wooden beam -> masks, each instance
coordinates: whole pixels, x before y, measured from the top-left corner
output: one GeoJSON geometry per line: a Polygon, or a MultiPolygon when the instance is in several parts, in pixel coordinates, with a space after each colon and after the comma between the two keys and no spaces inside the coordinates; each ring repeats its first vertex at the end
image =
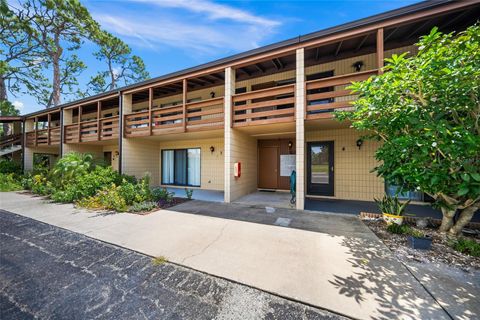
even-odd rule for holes
{"type": "Polygon", "coordinates": [[[451,25],[455,22],[459,20],[459,19],[463,17],[468,13],[469,13],[469,10],[465,10],[452,19],[451,19],[447,21],[443,24],[439,26],[438,26],[440,30],[444,30],[442,29],[446,28],[451,25]]]}
{"type": "Polygon", "coordinates": [[[286,66],[285,65],[281,60],[280,58],[276,58],[277,61],[281,69],[282,69],[286,66]]]}
{"type": "Polygon", "coordinates": [[[334,54],[335,58],[338,54],[340,50],[343,43],[343,39],[342,41],[340,41],[335,52],[335,56],[334,54]]]}
{"type": "Polygon", "coordinates": [[[279,67],[276,62],[275,59],[272,59],[271,61],[274,66],[275,66],[276,70],[279,70],[279,67]]]}
{"type": "Polygon", "coordinates": [[[36,117],[34,118],[35,136],[35,146],[37,146],[38,142],[37,144],[38,132],[37,134],[38,126],[38,117],[36,117]]]}
{"type": "Polygon", "coordinates": [[[48,126],[47,131],[47,145],[50,145],[50,136],[51,120],[51,115],[50,113],[48,114],[47,115],[48,126]]]}
{"type": "Polygon", "coordinates": [[[199,77],[200,79],[201,80],[211,84],[213,84],[216,82],[210,79],[206,78],[206,76],[201,76],[203,77],[199,77]]]}
{"type": "Polygon", "coordinates": [[[366,34],[368,35],[365,35],[361,41],[357,46],[355,49],[355,52],[359,51],[363,45],[370,35],[371,34],[366,34]]]}
{"type": "Polygon", "coordinates": [[[395,34],[397,30],[398,32],[399,27],[397,27],[393,29],[384,39],[384,43],[386,43],[388,39],[392,36],[393,36],[394,32],[395,34]]]}
{"type": "Polygon", "coordinates": [[[417,27],[404,38],[408,39],[415,35],[416,34],[427,25],[432,22],[430,21],[432,20],[427,20],[419,26],[417,27]]]}
{"type": "Polygon", "coordinates": [[[149,134],[151,137],[152,133],[153,121],[152,117],[153,99],[153,88],[149,88],[148,108],[149,130],[149,134]]]}
{"type": "Polygon", "coordinates": [[[254,64],[255,68],[262,73],[265,73],[265,70],[258,64],[254,64]]]}
{"type": "Polygon", "coordinates": [[[239,70],[248,76],[251,76],[251,73],[246,70],[246,69],[242,67],[237,69],[239,70]]]}
{"type": "Polygon", "coordinates": [[[187,111],[186,107],[187,101],[187,79],[183,79],[183,108],[182,112],[183,116],[183,132],[186,132],[187,111]]]}
{"type": "Polygon", "coordinates": [[[101,139],[101,124],[100,120],[101,114],[101,101],[98,101],[97,104],[97,138],[99,142],[101,139]]]}
{"type": "Polygon", "coordinates": [[[77,108],[79,109],[78,114],[78,120],[77,122],[78,126],[77,130],[78,128],[78,142],[81,142],[81,125],[82,111],[82,107],[81,105],[77,108]]]}
{"type": "Polygon", "coordinates": [[[380,27],[377,31],[376,44],[377,61],[377,65],[378,73],[381,74],[383,73],[384,53],[384,29],[380,27]]]}
{"type": "Polygon", "coordinates": [[[214,74],[210,74],[210,76],[217,79],[221,81],[224,81],[225,80],[224,77],[221,76],[215,73],[214,74]]]}

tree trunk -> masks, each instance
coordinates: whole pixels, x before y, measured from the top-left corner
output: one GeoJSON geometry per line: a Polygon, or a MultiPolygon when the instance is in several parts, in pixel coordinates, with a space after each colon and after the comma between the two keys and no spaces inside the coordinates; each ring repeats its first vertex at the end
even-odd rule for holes
{"type": "MultiPolygon", "coordinates": [[[[7,92],[6,88],[5,79],[3,75],[1,76],[0,77],[0,103],[3,103],[7,101],[7,92]]],[[[4,123],[2,124],[3,128],[3,135],[8,135],[9,127],[8,123],[4,123]]],[[[0,114],[0,115],[4,115],[2,114],[0,114]]]]}
{"type": "Polygon", "coordinates": [[[456,211],[456,209],[452,210],[442,207],[441,209],[443,216],[441,225],[439,229],[440,232],[446,232],[450,230],[454,223],[453,224],[453,219],[455,215],[456,211]]]}
{"type": "MultiPolygon", "coordinates": [[[[450,235],[457,236],[461,233],[463,228],[470,222],[474,214],[480,207],[480,205],[471,205],[461,211],[459,218],[455,225],[451,226],[448,232],[450,235]]],[[[442,224],[443,226],[443,222],[442,220],[442,224]]]]}
{"type": "MultiPolygon", "coordinates": [[[[61,102],[61,97],[60,70],[60,61],[58,53],[55,53],[53,59],[53,105],[54,107],[58,106],[61,102]]],[[[47,105],[48,109],[49,105],[47,105]]]]}

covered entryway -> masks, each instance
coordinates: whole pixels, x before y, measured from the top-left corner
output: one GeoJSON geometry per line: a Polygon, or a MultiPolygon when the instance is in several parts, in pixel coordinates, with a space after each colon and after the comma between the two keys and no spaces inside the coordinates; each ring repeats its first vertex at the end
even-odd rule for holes
{"type": "Polygon", "coordinates": [[[290,176],[291,172],[295,167],[295,138],[286,139],[278,139],[258,140],[258,189],[277,190],[290,190],[290,176]]]}

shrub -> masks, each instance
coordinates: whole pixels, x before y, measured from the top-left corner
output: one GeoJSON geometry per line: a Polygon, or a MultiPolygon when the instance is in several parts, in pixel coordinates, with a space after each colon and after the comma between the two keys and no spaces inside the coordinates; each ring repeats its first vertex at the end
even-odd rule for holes
{"type": "Polygon", "coordinates": [[[69,183],[74,182],[78,176],[86,174],[90,170],[92,166],[93,155],[89,154],[83,154],[72,152],[62,157],[55,165],[51,172],[52,180],[56,186],[62,187],[69,183]]]}
{"type": "Polygon", "coordinates": [[[393,223],[387,226],[386,230],[391,233],[396,234],[411,234],[409,233],[413,230],[407,225],[400,225],[393,223]]]}
{"type": "Polygon", "coordinates": [[[462,253],[470,255],[476,257],[480,257],[480,243],[472,239],[462,238],[460,238],[450,243],[450,246],[455,250],[462,253]]]}
{"type": "Polygon", "coordinates": [[[22,186],[21,182],[17,179],[14,173],[4,174],[6,173],[0,173],[0,192],[14,191],[21,190],[22,186]]]}
{"type": "Polygon", "coordinates": [[[89,209],[99,209],[114,210],[118,212],[123,212],[127,211],[128,207],[125,199],[121,196],[119,191],[119,187],[114,184],[101,190],[97,192],[95,196],[84,198],[78,201],[76,205],[89,209]]]}
{"type": "Polygon", "coordinates": [[[150,177],[146,176],[139,181],[139,182],[135,184],[128,182],[124,179],[119,187],[119,193],[121,197],[125,199],[127,205],[131,205],[137,203],[148,201],[152,199],[150,190],[149,185],[149,178],[150,177]]]}
{"type": "Polygon", "coordinates": [[[51,182],[47,180],[47,177],[41,174],[37,174],[32,177],[31,191],[36,194],[43,195],[47,195],[51,193],[54,189],[54,188],[51,182]]]}
{"type": "Polygon", "coordinates": [[[0,174],[10,174],[21,175],[22,173],[22,168],[20,164],[12,160],[1,159],[0,162],[0,174]]]}
{"type": "Polygon", "coordinates": [[[64,185],[62,189],[58,188],[52,195],[52,200],[59,202],[73,202],[79,199],[95,195],[97,191],[109,186],[112,184],[119,185],[122,183],[122,176],[115,171],[110,167],[105,167],[97,166],[92,171],[79,175],[76,180],[64,185]]]}
{"type": "Polygon", "coordinates": [[[131,212],[139,212],[150,211],[158,207],[156,202],[149,201],[145,201],[143,202],[135,203],[131,206],[130,206],[128,211],[131,212]]]}
{"type": "Polygon", "coordinates": [[[193,191],[195,190],[191,189],[185,188],[186,195],[189,200],[191,200],[193,195],[193,191]]]}
{"type": "Polygon", "coordinates": [[[160,201],[171,202],[175,193],[171,192],[167,192],[169,191],[165,188],[156,188],[151,191],[151,193],[152,199],[155,201],[160,201]]]}

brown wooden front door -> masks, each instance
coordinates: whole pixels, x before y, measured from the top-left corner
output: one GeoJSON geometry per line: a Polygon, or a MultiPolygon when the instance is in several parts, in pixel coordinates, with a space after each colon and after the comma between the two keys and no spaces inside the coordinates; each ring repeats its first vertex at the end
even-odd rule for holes
{"type": "Polygon", "coordinates": [[[259,175],[258,184],[258,188],[269,189],[276,189],[278,186],[278,167],[279,151],[278,147],[259,147],[259,170],[258,177],[259,175]]]}

